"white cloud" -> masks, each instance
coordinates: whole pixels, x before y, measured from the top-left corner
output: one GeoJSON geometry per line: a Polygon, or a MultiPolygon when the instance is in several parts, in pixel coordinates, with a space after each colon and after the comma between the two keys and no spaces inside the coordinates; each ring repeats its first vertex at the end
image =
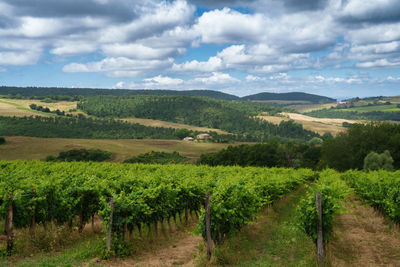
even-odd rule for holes
{"type": "Polygon", "coordinates": [[[251,75],[247,75],[246,77],[246,81],[249,82],[254,82],[265,81],[268,80],[264,77],[262,77],[251,75]]]}
{"type": "Polygon", "coordinates": [[[63,41],[61,42],[56,42],[55,44],[55,48],[51,49],[50,51],[52,54],[59,55],[69,56],[74,55],[91,53],[94,52],[97,48],[95,44],[93,43],[88,42],[70,41],[63,41]]]}
{"type": "Polygon", "coordinates": [[[37,63],[40,57],[40,51],[19,51],[17,52],[0,52],[0,65],[6,65],[4,66],[10,65],[14,65],[18,66],[25,65],[33,65],[37,63]]]}
{"type": "Polygon", "coordinates": [[[105,42],[124,42],[138,40],[160,34],[169,29],[172,29],[180,25],[184,25],[191,20],[195,10],[193,6],[182,0],[177,0],[173,2],[160,2],[155,9],[150,11],[137,19],[132,21],[128,24],[109,27],[102,31],[100,41],[105,42]]]}
{"type": "Polygon", "coordinates": [[[127,44],[122,44],[117,43],[113,44],[104,45],[102,48],[103,53],[108,56],[115,57],[127,57],[137,59],[160,59],[173,56],[174,54],[178,54],[178,50],[171,48],[154,48],[145,46],[141,44],[133,44],[135,43],[127,44]]]}
{"type": "Polygon", "coordinates": [[[105,72],[107,76],[114,77],[132,77],[137,76],[141,74],[146,71],[150,71],[151,72],[157,70],[168,68],[172,65],[172,59],[160,60],[139,60],[131,59],[123,57],[110,57],[97,62],[81,63],[71,63],[63,67],[63,72],[105,72]]]}
{"type": "Polygon", "coordinates": [[[400,62],[399,60],[395,61],[391,61],[385,58],[383,59],[379,59],[374,61],[370,61],[358,63],[357,62],[356,66],[362,68],[368,68],[385,67],[395,67],[400,66],[400,62]]]}
{"type": "Polygon", "coordinates": [[[241,81],[233,77],[226,73],[214,72],[213,72],[211,76],[205,77],[194,78],[194,82],[199,82],[205,84],[224,84],[237,83],[241,81]]]}
{"type": "Polygon", "coordinates": [[[222,62],[221,58],[217,57],[213,56],[215,57],[210,57],[208,61],[204,62],[200,62],[196,60],[179,64],[174,63],[172,69],[174,71],[180,72],[181,71],[185,72],[186,71],[210,72],[220,70],[222,67],[222,62]]]}
{"type": "Polygon", "coordinates": [[[184,80],[178,78],[174,78],[158,75],[158,76],[150,78],[149,78],[142,80],[146,83],[152,84],[167,85],[167,86],[171,85],[176,86],[174,85],[179,85],[184,83],[184,80]]]}

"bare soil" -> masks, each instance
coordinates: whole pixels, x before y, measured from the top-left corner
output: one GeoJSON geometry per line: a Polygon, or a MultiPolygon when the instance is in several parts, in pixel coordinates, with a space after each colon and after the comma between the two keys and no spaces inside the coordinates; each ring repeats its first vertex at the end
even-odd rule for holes
{"type": "Polygon", "coordinates": [[[371,207],[354,198],[347,205],[349,211],[336,217],[334,223],[334,234],[333,238],[327,247],[327,262],[332,266],[400,266],[400,229],[387,218],[371,207]]]}

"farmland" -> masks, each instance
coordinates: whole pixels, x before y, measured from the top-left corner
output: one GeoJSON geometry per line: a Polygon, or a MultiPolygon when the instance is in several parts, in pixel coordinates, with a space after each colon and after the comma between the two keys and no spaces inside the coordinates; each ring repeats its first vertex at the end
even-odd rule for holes
{"type": "Polygon", "coordinates": [[[20,137],[6,137],[7,144],[0,146],[0,159],[3,160],[44,160],[49,155],[56,155],[62,151],[81,148],[106,150],[114,153],[111,160],[115,162],[121,162],[133,156],[152,151],[158,151],[171,152],[176,151],[185,156],[193,158],[198,158],[203,153],[217,151],[228,146],[228,144],[187,142],[176,140],[165,140],[143,139],[144,140],[126,139],[113,140],[105,139],[84,139],[50,138],[20,137]]]}

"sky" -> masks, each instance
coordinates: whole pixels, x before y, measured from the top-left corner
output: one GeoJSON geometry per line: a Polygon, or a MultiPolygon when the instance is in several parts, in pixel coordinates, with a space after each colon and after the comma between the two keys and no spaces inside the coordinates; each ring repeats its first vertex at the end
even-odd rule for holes
{"type": "Polygon", "coordinates": [[[151,0],[0,0],[0,86],[28,86],[125,89],[173,89],[177,90],[210,89],[241,96],[264,92],[305,92],[328,96],[340,99],[358,96],[400,95],[400,0],[173,0],[169,1],[151,0]]]}

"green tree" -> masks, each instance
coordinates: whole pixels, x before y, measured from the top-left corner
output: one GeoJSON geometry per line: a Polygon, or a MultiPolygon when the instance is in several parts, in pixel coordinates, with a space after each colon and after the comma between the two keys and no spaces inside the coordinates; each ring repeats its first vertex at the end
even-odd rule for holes
{"type": "Polygon", "coordinates": [[[394,162],[388,150],[385,150],[383,153],[379,154],[375,152],[371,152],[365,157],[364,162],[364,170],[366,171],[384,169],[382,170],[393,171],[393,162],[394,162]]]}

